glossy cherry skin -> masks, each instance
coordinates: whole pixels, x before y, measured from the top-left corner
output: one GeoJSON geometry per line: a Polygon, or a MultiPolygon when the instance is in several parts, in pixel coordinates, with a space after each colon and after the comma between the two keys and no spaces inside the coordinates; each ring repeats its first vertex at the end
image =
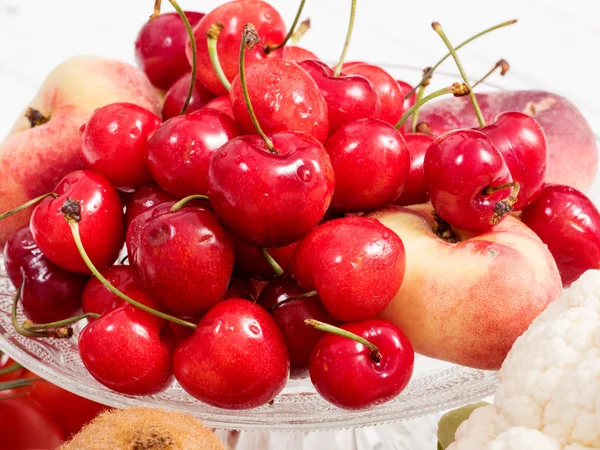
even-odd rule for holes
{"type": "MultiPolygon", "coordinates": [[[[154,20],[145,24],[139,32],[135,42],[135,55],[137,64],[145,73],[153,85],[164,90],[168,89],[184,74],[191,69],[185,53],[185,46],[189,38],[183,22],[176,12],[162,14],[154,20]]],[[[205,14],[186,11],[185,14],[193,28],[205,14]]]]}
{"type": "Polygon", "coordinates": [[[313,290],[317,291],[325,307],[332,316],[342,321],[364,320],[374,317],[386,307],[400,289],[405,272],[405,253],[402,241],[396,234],[376,220],[363,217],[347,217],[327,222],[317,227],[305,238],[297,246],[292,259],[292,273],[301,286],[308,292],[313,290]]]}
{"type": "Polygon", "coordinates": [[[127,229],[135,217],[157,205],[175,200],[175,198],[166,192],[153,182],[150,182],[142,186],[133,193],[126,206],[125,218],[125,222],[127,229]]]}
{"type": "MultiPolygon", "coordinates": [[[[282,59],[275,59],[271,58],[259,62],[246,69],[246,81],[251,102],[259,123],[264,132],[268,134],[287,131],[295,131],[304,132],[323,142],[327,139],[329,128],[327,103],[315,81],[296,63],[282,59]]],[[[238,75],[232,83],[230,94],[231,103],[236,120],[244,134],[255,134],[256,130],[251,120],[244,99],[238,75]]]]}
{"type": "Polygon", "coordinates": [[[377,347],[382,358],[375,361],[369,348],[348,338],[332,334],[326,334],[313,350],[310,360],[310,378],[318,393],[329,402],[341,408],[350,409],[361,409],[387,402],[401,393],[409,383],[414,367],[414,351],[409,340],[399,328],[389,322],[378,319],[346,324],[342,328],[366,339],[377,347]]]}
{"type": "Polygon", "coordinates": [[[203,109],[187,115],[175,117],[166,122],[152,135],[148,142],[147,147],[148,166],[155,181],[167,192],[177,198],[182,198],[189,195],[200,194],[206,195],[208,191],[208,185],[207,176],[209,163],[214,154],[221,146],[240,133],[235,122],[225,114],[213,109],[203,109]]]}
{"type": "Polygon", "coordinates": [[[176,379],[184,390],[196,399],[213,406],[229,409],[242,409],[258,407],[271,401],[285,386],[289,373],[289,360],[285,341],[276,323],[263,308],[250,301],[242,299],[228,299],[214,306],[198,323],[198,328],[192,336],[178,346],[173,357],[173,368],[176,379]]]}
{"type": "Polygon", "coordinates": [[[262,290],[257,302],[269,312],[283,333],[289,353],[291,373],[292,377],[301,377],[307,374],[310,355],[312,350],[319,340],[323,337],[324,333],[312,327],[306,326],[305,319],[312,319],[331,324],[338,324],[337,320],[332,317],[323,306],[318,296],[308,297],[292,300],[287,299],[306,293],[290,275],[271,280],[262,290]]]}
{"type": "MultiPolygon", "coordinates": [[[[248,245],[233,235],[231,235],[231,239],[234,245],[235,253],[235,266],[238,272],[247,276],[260,279],[267,280],[274,278],[276,275],[273,269],[260,252],[258,248],[248,245]]],[[[297,244],[297,241],[282,247],[266,248],[269,254],[280,266],[285,272],[289,272],[291,268],[291,258],[297,244]]]]}
{"type": "Polygon", "coordinates": [[[406,133],[404,138],[410,157],[410,168],[407,181],[401,195],[394,203],[401,206],[425,203],[429,200],[424,170],[424,160],[427,149],[433,143],[434,139],[431,135],[420,133],[406,133]]]}
{"type": "MultiPolygon", "coordinates": [[[[282,53],[281,49],[265,54],[265,45],[281,43],[286,35],[286,27],[280,14],[269,4],[260,0],[234,0],[220,5],[207,14],[194,29],[197,51],[197,80],[216,95],[226,95],[227,91],[220,82],[211,64],[207,46],[206,32],[213,23],[221,23],[223,27],[219,35],[217,43],[217,50],[221,66],[226,77],[231,82],[239,72],[239,50],[244,26],[249,23],[253,24],[260,38],[260,44],[251,49],[246,51],[246,67],[268,57],[280,57],[282,53]]],[[[189,61],[191,61],[191,45],[188,41],[186,52],[189,61]]]]}
{"type": "Polygon", "coordinates": [[[547,246],[556,262],[565,288],[580,277],[587,270],[600,268],[600,214],[592,202],[581,192],[568,186],[551,184],[546,186],[536,200],[523,210],[521,220],[536,233],[547,246]]]}
{"type": "Polygon", "coordinates": [[[305,60],[309,59],[314,60],[319,60],[319,58],[312,52],[302,47],[288,45],[283,48],[282,58],[291,61],[298,63],[305,60]]]}
{"type": "Polygon", "coordinates": [[[342,73],[339,77],[333,77],[333,71],[326,64],[315,60],[304,60],[298,64],[308,72],[315,81],[324,96],[328,107],[329,129],[329,136],[346,123],[363,118],[379,118],[381,111],[381,102],[378,94],[370,81],[360,75],[346,75],[342,73]]]}
{"type": "Polygon", "coordinates": [[[23,227],[14,234],[6,243],[4,249],[4,262],[7,273],[13,284],[17,288],[22,285],[21,300],[24,315],[35,323],[46,323],[66,319],[76,314],[81,308],[82,293],[89,278],[88,276],[69,272],[52,263],[44,256],[35,243],[28,227],[23,227]]]}
{"type": "Polygon", "coordinates": [[[235,120],[235,116],[234,116],[232,107],[229,95],[224,95],[226,96],[221,96],[214,99],[205,104],[202,109],[206,109],[210,108],[215,109],[226,114],[234,120],[235,120]]]}
{"type": "MultiPolygon", "coordinates": [[[[404,112],[411,108],[416,102],[417,95],[415,91],[412,95],[405,99],[403,103],[403,110],[404,112]]],[[[414,88],[409,84],[401,80],[397,80],[398,85],[402,91],[404,97],[408,93],[414,88]]]]}
{"type": "Polygon", "coordinates": [[[402,117],[404,101],[402,91],[396,80],[382,68],[371,64],[361,63],[354,63],[349,66],[345,64],[342,69],[344,74],[349,75],[361,75],[371,82],[380,99],[381,105],[380,119],[394,126],[402,117]]]}
{"type": "Polygon", "coordinates": [[[496,203],[508,197],[511,191],[507,188],[489,195],[484,195],[484,190],[489,187],[498,187],[512,181],[511,175],[502,155],[486,135],[476,130],[456,130],[444,134],[435,139],[427,151],[424,160],[424,169],[427,187],[433,207],[440,217],[455,227],[472,231],[482,231],[490,229],[496,203]]]}
{"type": "MultiPolygon", "coordinates": [[[[165,121],[180,114],[187,98],[191,79],[191,73],[186,73],[171,86],[167,92],[164,101],[162,111],[162,116],[165,121]]],[[[186,115],[200,109],[211,100],[216,97],[202,85],[196,82],[194,88],[190,101],[186,110],[186,115]]]]}
{"type": "Polygon", "coordinates": [[[354,212],[373,210],[391,204],[403,191],[408,177],[410,165],[410,156],[403,137],[393,126],[379,119],[360,119],[346,124],[336,131],[326,142],[325,147],[329,154],[335,174],[336,184],[331,206],[336,210],[354,212]]]}
{"type": "Polygon", "coordinates": [[[521,184],[517,202],[514,206],[514,210],[521,210],[533,201],[543,191],[546,171],[547,157],[547,148],[545,135],[539,124],[532,117],[520,112],[513,111],[499,114],[490,125],[484,127],[479,130],[488,136],[502,155],[511,174],[513,180],[521,184]]]}
{"type": "Polygon", "coordinates": [[[296,241],[308,233],[322,218],[330,204],[335,182],[334,174],[328,154],[316,139],[306,134],[297,132],[283,132],[269,136],[279,154],[270,153],[261,138],[253,135],[242,136],[230,141],[218,150],[210,163],[208,176],[210,204],[226,227],[244,242],[257,247],[281,247],[296,241]]]}
{"type": "Polygon", "coordinates": [[[131,191],[149,181],[150,174],[146,166],[145,155],[145,147],[148,136],[156,130],[162,123],[158,117],[149,111],[137,105],[128,103],[113,103],[96,110],[84,128],[82,136],[82,159],[85,167],[106,177],[120,190],[131,191]]]}
{"type": "Polygon", "coordinates": [[[48,259],[66,270],[81,273],[90,273],[78,251],[70,228],[61,210],[67,198],[79,200],[81,208],[81,219],[79,223],[79,230],[83,246],[92,262],[99,270],[115,262],[123,244],[125,231],[123,209],[118,193],[109,180],[94,172],[82,170],[73,172],[64,177],[55,188],[56,198],[49,197],[41,201],[34,210],[29,223],[33,237],[40,250],[48,259]]]}
{"type": "MultiPolygon", "coordinates": [[[[175,344],[172,332],[166,321],[138,308],[126,303],[87,325],[79,335],[79,351],[83,363],[93,377],[102,384],[117,392],[129,395],[151,395],[163,391],[171,384],[173,377],[171,360],[175,344]]],[[[128,295],[146,305],[156,308],[155,304],[141,291],[129,291],[128,295]]]]}
{"type": "Polygon", "coordinates": [[[197,317],[209,310],[213,305],[222,300],[232,273],[234,262],[234,254],[233,245],[215,215],[201,208],[193,206],[187,206],[179,210],[160,215],[146,222],[141,231],[139,247],[136,256],[136,266],[147,291],[170,312],[176,315],[190,317],[197,317]]]}

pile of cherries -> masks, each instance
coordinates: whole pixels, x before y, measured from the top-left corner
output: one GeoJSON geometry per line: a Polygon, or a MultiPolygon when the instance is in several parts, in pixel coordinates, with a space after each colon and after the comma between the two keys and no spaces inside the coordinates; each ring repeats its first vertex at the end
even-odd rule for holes
{"type": "MultiPolygon", "coordinates": [[[[82,128],[82,158],[87,170],[72,172],[38,202],[29,224],[7,243],[4,252],[7,271],[15,287],[27,322],[13,322],[18,331],[33,338],[70,337],[72,322],[85,318],[88,322],[79,335],[79,352],[86,367],[101,384],[127,395],[151,395],[165,390],[175,378],[192,397],[221,408],[253,408],[272,401],[289,378],[309,375],[319,394],[339,407],[360,409],[390,400],[406,388],[413,371],[414,351],[399,327],[376,318],[400,290],[406,265],[403,241],[383,224],[359,214],[392,204],[409,205],[431,201],[440,223],[476,232],[488,230],[514,210],[523,210],[522,219],[545,239],[551,224],[563,238],[551,248],[566,284],[599,258],[569,260],[582,236],[574,234],[573,221],[584,221],[582,210],[600,224],[597,211],[583,195],[570,188],[544,185],[546,146],[543,131],[533,119],[519,112],[506,112],[478,130],[455,130],[436,138],[402,125],[417,110],[430,71],[419,84],[419,94],[375,65],[360,62],[344,63],[351,27],[340,63],[332,69],[307,50],[287,44],[302,9],[288,34],[278,11],[261,0],[234,0],[208,13],[162,14],[141,28],[136,44],[137,61],[155,87],[166,91],[162,119],[137,105],[118,103],[99,108],[82,128]],[[566,204],[580,206],[580,211],[555,212],[566,204]],[[114,264],[126,243],[127,260],[114,264]]],[[[471,95],[467,79],[436,94],[471,95]]],[[[438,23],[434,29],[447,41],[438,23]]]]}

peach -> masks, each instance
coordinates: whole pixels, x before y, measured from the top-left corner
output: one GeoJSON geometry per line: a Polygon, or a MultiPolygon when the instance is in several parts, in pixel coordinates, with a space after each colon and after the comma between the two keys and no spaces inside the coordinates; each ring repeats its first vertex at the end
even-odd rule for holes
{"type": "Polygon", "coordinates": [[[406,269],[402,287],[380,317],[391,321],[403,329],[418,352],[427,356],[481,369],[498,369],[515,341],[548,304],[559,296],[562,286],[557,266],[547,248],[533,232],[516,218],[510,216],[490,231],[476,235],[456,230],[460,242],[452,243],[437,237],[434,231],[433,209],[429,204],[408,207],[390,207],[370,214],[392,230],[403,240],[406,253],[406,269]]]}
{"type": "MultiPolygon", "coordinates": [[[[595,178],[598,167],[598,152],[596,140],[590,126],[578,109],[564,97],[544,91],[510,91],[502,92],[477,94],[477,98],[487,122],[492,121],[495,116],[504,111],[521,111],[536,119],[546,134],[548,147],[548,160],[546,182],[568,185],[582,191],[588,190],[595,178]]],[[[428,123],[434,135],[438,135],[451,129],[477,127],[478,123],[468,97],[446,99],[428,104],[421,108],[419,120],[428,123]]]]}
{"type": "MultiPolygon", "coordinates": [[[[95,109],[113,102],[128,102],[137,104],[159,115],[159,101],[151,85],[143,73],[136,68],[123,62],[108,59],[82,56],[73,58],[56,67],[47,77],[36,96],[28,106],[38,111],[49,120],[45,123],[33,126],[23,113],[0,147],[0,212],[5,212],[37,196],[52,190],[58,181],[68,173],[83,167],[80,156],[81,148],[80,127],[85,124],[95,109]]],[[[0,222],[0,245],[4,243],[17,229],[27,224],[33,207],[0,222]]]]}

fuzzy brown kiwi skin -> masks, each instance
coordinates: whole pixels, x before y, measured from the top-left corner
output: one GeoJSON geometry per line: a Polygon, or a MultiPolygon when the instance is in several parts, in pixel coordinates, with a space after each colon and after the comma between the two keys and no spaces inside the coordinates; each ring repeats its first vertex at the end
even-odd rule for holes
{"type": "Polygon", "coordinates": [[[190,415],[160,409],[136,407],[127,409],[106,411],[98,416],[70,440],[62,445],[58,450],[210,450],[225,450],[224,446],[218,438],[196,418],[190,415]]]}

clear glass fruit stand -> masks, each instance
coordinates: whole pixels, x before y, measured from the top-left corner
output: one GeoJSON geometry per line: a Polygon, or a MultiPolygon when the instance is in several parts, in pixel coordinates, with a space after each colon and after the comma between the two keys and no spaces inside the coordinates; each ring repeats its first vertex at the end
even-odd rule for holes
{"type": "MultiPolygon", "coordinates": [[[[213,427],[229,448],[237,450],[275,449],[298,450],[320,449],[393,450],[407,449],[416,450],[430,445],[431,437],[419,436],[418,431],[404,426],[401,421],[418,417],[456,407],[491,395],[497,386],[498,378],[495,372],[476,370],[417,355],[414,374],[407,389],[393,401],[365,411],[346,411],[332,406],[317,394],[308,379],[291,380],[272,404],[250,410],[235,411],[223,410],[200,403],[185,393],[176,382],[162,394],[144,397],[136,397],[118,394],[96,382],[82,364],[77,347],[77,336],[84,324],[80,323],[75,330],[75,334],[70,340],[33,340],[20,335],[12,328],[10,312],[15,290],[6,276],[3,262],[0,257],[0,349],[34,373],[70,391],[96,401],[115,407],[140,406],[160,407],[191,413],[201,418],[207,426],[213,427]]],[[[420,72],[409,68],[387,67],[391,73],[410,82],[418,79],[420,72]]],[[[443,86],[458,80],[458,76],[436,73],[435,85],[443,86]]],[[[597,183],[590,196],[597,202],[600,198],[597,183]]],[[[484,89],[490,91],[498,88],[488,84],[484,89]]],[[[430,421],[428,425],[430,435],[435,427],[430,421]]],[[[25,319],[19,311],[19,321],[25,319]]]]}

